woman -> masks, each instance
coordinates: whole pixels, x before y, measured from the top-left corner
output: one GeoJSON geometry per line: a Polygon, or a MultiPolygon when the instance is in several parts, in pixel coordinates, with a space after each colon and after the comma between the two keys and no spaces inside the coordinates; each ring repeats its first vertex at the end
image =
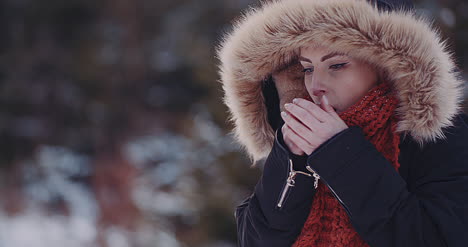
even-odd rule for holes
{"type": "Polygon", "coordinates": [[[403,1],[319,0],[285,0],[267,3],[246,13],[227,36],[218,51],[221,79],[225,95],[224,101],[229,108],[236,138],[244,146],[255,163],[265,158],[263,173],[252,194],[236,210],[239,246],[467,246],[468,239],[468,117],[461,112],[462,86],[453,61],[440,38],[427,22],[414,16],[410,3],[403,1]]]}

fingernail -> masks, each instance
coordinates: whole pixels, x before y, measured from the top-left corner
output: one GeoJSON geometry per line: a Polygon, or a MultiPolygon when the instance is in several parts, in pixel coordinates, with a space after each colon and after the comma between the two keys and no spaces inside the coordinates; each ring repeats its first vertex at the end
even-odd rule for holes
{"type": "Polygon", "coordinates": [[[323,100],[326,105],[330,104],[329,103],[327,98],[326,95],[323,95],[323,100]]]}
{"type": "Polygon", "coordinates": [[[288,104],[287,102],[285,105],[285,108],[289,108],[290,106],[289,102],[288,104]]]}
{"type": "Polygon", "coordinates": [[[281,116],[286,117],[287,115],[283,110],[281,113],[281,116]]]}
{"type": "Polygon", "coordinates": [[[296,98],[295,98],[291,101],[294,103],[298,103],[298,99],[296,98]]]}

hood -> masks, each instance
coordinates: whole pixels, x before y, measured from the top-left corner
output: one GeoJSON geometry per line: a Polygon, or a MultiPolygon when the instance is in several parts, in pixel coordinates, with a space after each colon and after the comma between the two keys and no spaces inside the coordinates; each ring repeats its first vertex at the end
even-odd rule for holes
{"type": "Polygon", "coordinates": [[[443,128],[451,126],[453,117],[459,112],[463,95],[462,82],[452,57],[438,31],[431,26],[431,21],[416,16],[414,12],[402,9],[392,12],[381,10],[364,0],[285,0],[264,3],[258,7],[249,9],[236,21],[232,30],[225,35],[217,51],[220,79],[224,93],[224,103],[228,106],[230,118],[234,125],[233,133],[236,139],[245,149],[254,162],[266,157],[272,148],[276,126],[271,125],[272,114],[279,114],[279,108],[296,97],[306,97],[307,93],[297,59],[301,47],[313,44],[326,44],[329,49],[366,61],[385,73],[387,79],[392,85],[400,102],[396,112],[399,116],[397,131],[409,135],[420,144],[431,142],[444,137],[443,128]],[[275,90],[265,90],[265,85],[275,83],[275,90]],[[278,100],[271,100],[271,94],[277,94],[278,100]],[[278,74],[273,83],[271,78],[274,73],[278,74]],[[271,108],[278,108],[277,112],[271,108]]]}

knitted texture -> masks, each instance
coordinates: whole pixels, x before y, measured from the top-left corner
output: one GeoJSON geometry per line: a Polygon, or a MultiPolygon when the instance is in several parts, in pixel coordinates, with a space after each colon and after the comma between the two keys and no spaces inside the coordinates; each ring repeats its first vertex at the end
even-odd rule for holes
{"type": "MultiPolygon", "coordinates": [[[[359,126],[363,129],[366,139],[370,141],[376,148],[391,164],[398,171],[399,165],[398,161],[400,136],[395,132],[396,128],[397,118],[395,112],[398,102],[394,95],[390,85],[386,83],[382,83],[371,90],[355,104],[339,115],[348,126],[359,126]]],[[[312,205],[309,215],[305,223],[299,236],[293,246],[296,247],[329,247],[344,246],[348,247],[363,246],[368,246],[361,238],[352,226],[348,216],[343,208],[325,184],[319,183],[312,205]]]]}

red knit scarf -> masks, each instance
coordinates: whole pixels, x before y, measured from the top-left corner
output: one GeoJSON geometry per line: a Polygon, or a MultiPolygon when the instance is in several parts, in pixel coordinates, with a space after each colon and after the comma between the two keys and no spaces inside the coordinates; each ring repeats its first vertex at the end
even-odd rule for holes
{"type": "MultiPolygon", "coordinates": [[[[398,102],[396,98],[392,93],[390,85],[386,83],[382,83],[371,90],[358,102],[345,111],[339,114],[348,126],[360,126],[363,130],[365,136],[392,165],[398,171],[399,166],[398,160],[399,152],[399,135],[395,132],[397,120],[394,113],[398,102]]],[[[331,247],[344,246],[348,247],[363,246],[368,246],[360,237],[351,224],[348,216],[338,201],[325,184],[320,182],[314,197],[310,213],[299,236],[293,246],[296,247],[331,247]]]]}

